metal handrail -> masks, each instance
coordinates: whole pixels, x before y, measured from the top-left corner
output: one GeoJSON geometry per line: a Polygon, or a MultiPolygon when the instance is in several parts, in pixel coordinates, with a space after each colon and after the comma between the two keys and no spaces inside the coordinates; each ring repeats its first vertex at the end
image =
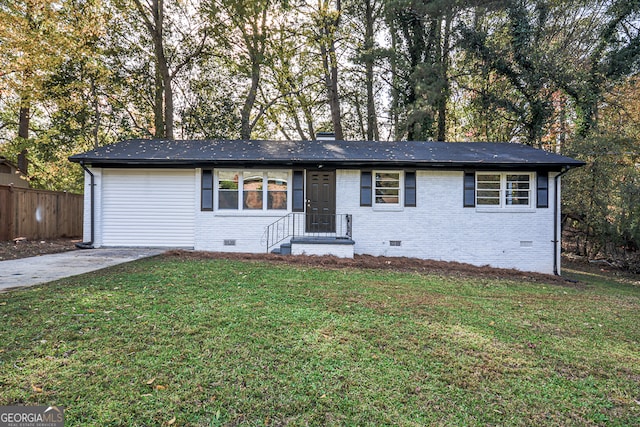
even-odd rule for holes
{"type": "Polygon", "coordinates": [[[352,238],[352,214],[316,214],[299,212],[301,213],[289,213],[266,227],[265,231],[266,239],[267,253],[275,246],[288,238],[305,237],[317,237],[352,238]]]}

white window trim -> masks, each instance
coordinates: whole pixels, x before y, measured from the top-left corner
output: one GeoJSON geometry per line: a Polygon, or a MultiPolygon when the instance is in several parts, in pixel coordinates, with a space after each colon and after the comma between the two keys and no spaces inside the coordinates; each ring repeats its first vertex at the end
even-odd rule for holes
{"type": "Polygon", "coordinates": [[[372,189],[371,187],[372,195],[372,209],[376,211],[404,211],[404,195],[405,191],[404,184],[404,170],[379,170],[372,170],[372,189]],[[376,173],[399,173],[399,190],[398,203],[376,203],[376,173]]]}
{"type": "Polygon", "coordinates": [[[535,173],[531,172],[507,171],[508,172],[490,171],[485,171],[481,172],[476,172],[475,181],[475,198],[476,210],[482,212],[535,212],[535,197],[536,193],[535,190],[536,180],[535,173]],[[509,205],[505,203],[506,179],[507,175],[525,175],[529,176],[529,201],[528,205],[509,205]],[[478,177],[482,175],[500,175],[499,205],[483,205],[478,203],[478,177]]]}
{"type": "Polygon", "coordinates": [[[214,169],[214,181],[213,185],[214,195],[214,211],[217,216],[280,216],[292,211],[292,177],[293,175],[291,170],[275,169],[261,169],[229,168],[223,169],[214,169]],[[255,173],[262,173],[263,179],[263,205],[262,209],[243,209],[243,194],[244,172],[248,171],[255,173]],[[238,209],[219,209],[219,172],[238,172],[238,209]],[[268,191],[268,172],[276,172],[280,173],[285,172],[287,177],[287,205],[286,209],[267,209],[268,191]]]}

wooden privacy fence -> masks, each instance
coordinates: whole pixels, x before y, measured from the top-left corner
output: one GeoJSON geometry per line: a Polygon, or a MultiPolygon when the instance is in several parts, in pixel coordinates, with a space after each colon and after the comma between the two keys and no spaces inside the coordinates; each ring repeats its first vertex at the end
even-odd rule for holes
{"type": "Polygon", "coordinates": [[[78,194],[21,188],[0,185],[0,241],[10,240],[19,237],[24,237],[28,239],[49,239],[65,237],[82,237],[83,215],[83,196],[78,194]]]}

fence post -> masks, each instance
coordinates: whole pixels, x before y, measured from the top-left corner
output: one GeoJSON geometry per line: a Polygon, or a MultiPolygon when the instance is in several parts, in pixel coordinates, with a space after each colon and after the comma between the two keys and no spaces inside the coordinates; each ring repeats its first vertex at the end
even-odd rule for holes
{"type": "Polygon", "coordinates": [[[12,233],[11,228],[13,217],[13,213],[11,199],[12,195],[10,186],[2,186],[0,189],[0,241],[6,240],[10,240],[12,237],[12,233]]]}
{"type": "Polygon", "coordinates": [[[14,190],[13,186],[11,185],[8,190],[8,211],[7,209],[8,217],[8,222],[7,227],[8,235],[8,239],[12,239],[19,236],[15,235],[17,234],[16,226],[18,213],[16,211],[16,202],[15,198],[17,193],[14,190]]]}

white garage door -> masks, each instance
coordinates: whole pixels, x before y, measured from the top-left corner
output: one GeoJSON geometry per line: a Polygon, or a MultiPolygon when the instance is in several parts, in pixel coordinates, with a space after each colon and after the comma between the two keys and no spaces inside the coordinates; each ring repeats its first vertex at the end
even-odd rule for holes
{"type": "Polygon", "coordinates": [[[194,247],[195,200],[196,194],[195,170],[147,170],[103,169],[102,186],[102,238],[104,246],[183,247],[194,247]]]}

